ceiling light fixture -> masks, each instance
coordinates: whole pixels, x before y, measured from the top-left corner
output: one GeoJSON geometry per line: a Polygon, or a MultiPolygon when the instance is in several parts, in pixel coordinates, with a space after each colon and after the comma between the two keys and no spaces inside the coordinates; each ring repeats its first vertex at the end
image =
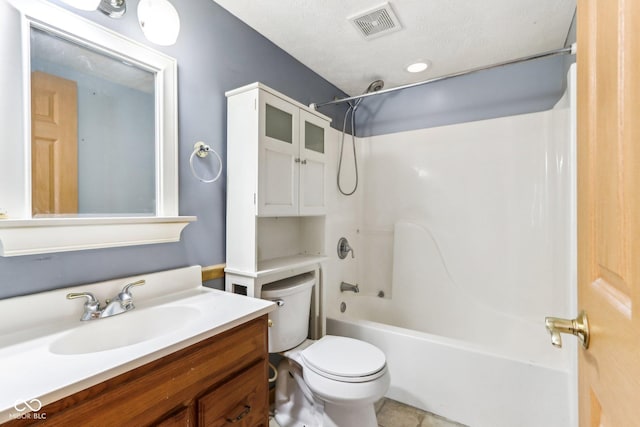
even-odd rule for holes
{"type": "Polygon", "coordinates": [[[77,9],[89,11],[93,11],[97,9],[101,1],[102,0],[62,0],[62,2],[67,4],[77,9]]]}
{"type": "Polygon", "coordinates": [[[418,73],[427,70],[430,64],[429,61],[420,60],[411,64],[406,67],[406,70],[411,73],[418,73]]]}
{"type": "Polygon", "coordinates": [[[169,46],[175,44],[180,30],[180,21],[178,13],[174,6],[167,0],[139,0],[137,11],[139,24],[146,38],[153,43],[164,46],[169,46]]]}

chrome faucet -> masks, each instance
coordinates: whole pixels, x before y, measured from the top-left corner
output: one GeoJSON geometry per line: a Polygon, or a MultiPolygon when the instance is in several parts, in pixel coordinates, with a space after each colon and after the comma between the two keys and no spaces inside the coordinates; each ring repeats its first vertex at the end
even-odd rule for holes
{"type": "Polygon", "coordinates": [[[145,284],[145,280],[138,280],[138,281],[130,283],[124,286],[123,290],[113,299],[106,300],[107,305],[102,312],[100,317],[107,317],[119,314],[134,309],[133,297],[129,289],[135,286],[140,286],[145,284]]]}
{"type": "Polygon", "coordinates": [[[82,315],[80,320],[84,321],[96,319],[100,317],[100,302],[96,299],[94,295],[88,292],[84,292],[80,293],[70,293],[66,295],[67,299],[88,298],[84,305],[84,311],[82,315]]]}
{"type": "Polygon", "coordinates": [[[355,285],[342,281],[340,285],[340,290],[341,292],[350,291],[356,293],[360,292],[359,291],[359,288],[357,284],[355,285]]]}
{"type": "Polygon", "coordinates": [[[105,300],[106,307],[101,310],[99,301],[94,295],[88,292],[76,293],[71,293],[67,294],[67,299],[88,298],[84,306],[85,310],[80,320],[83,321],[109,317],[129,311],[135,308],[133,301],[133,297],[130,291],[131,287],[145,285],[145,280],[138,280],[138,281],[127,284],[115,298],[105,300]]]}

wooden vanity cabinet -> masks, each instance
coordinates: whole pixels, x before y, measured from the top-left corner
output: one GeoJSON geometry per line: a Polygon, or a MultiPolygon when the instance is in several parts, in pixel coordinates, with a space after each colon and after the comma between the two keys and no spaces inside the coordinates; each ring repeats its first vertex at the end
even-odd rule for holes
{"type": "Polygon", "coordinates": [[[266,315],[115,377],[43,407],[38,413],[46,415],[46,420],[14,420],[4,425],[26,425],[43,423],[49,426],[211,426],[215,427],[229,425],[247,427],[268,426],[268,370],[267,319],[266,315]]]}

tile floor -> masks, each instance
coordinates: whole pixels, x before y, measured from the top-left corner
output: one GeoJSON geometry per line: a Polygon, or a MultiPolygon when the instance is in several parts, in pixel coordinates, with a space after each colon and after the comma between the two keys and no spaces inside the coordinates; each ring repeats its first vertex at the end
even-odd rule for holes
{"type": "Polygon", "coordinates": [[[382,398],[376,405],[376,412],[379,427],[464,427],[463,424],[458,423],[428,412],[401,403],[387,398],[382,398]]]}
{"type": "MultiPolygon", "coordinates": [[[[464,427],[463,425],[446,419],[436,415],[401,403],[387,398],[384,398],[376,403],[376,411],[379,427],[464,427]]],[[[275,420],[271,419],[268,427],[279,427],[275,420]]],[[[346,427],[357,427],[355,426],[343,426],[346,427]]]]}

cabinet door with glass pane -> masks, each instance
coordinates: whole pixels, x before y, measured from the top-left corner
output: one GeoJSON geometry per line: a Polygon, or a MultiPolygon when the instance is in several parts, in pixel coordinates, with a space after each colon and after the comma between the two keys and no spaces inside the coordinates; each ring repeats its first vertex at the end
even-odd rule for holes
{"type": "Polygon", "coordinates": [[[264,91],[260,91],[259,100],[260,140],[259,145],[258,202],[258,216],[293,216],[298,215],[299,173],[300,155],[299,108],[279,98],[264,91]]]}
{"type": "Polygon", "coordinates": [[[300,162],[299,215],[321,215],[326,213],[325,204],[326,171],[325,160],[325,133],[327,129],[327,121],[322,119],[317,116],[300,109],[300,162]]]}

